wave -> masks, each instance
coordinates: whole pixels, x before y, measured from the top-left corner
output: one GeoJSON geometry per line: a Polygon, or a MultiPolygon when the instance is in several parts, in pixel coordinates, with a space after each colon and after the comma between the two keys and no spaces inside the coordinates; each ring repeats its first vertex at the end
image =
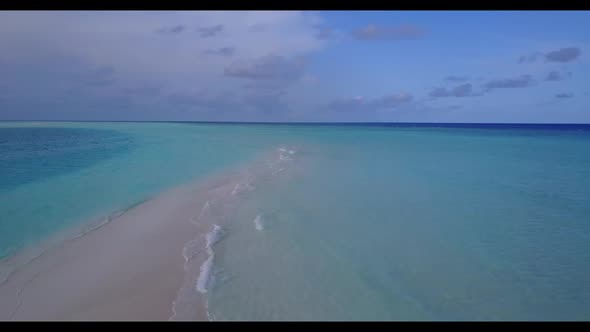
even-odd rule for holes
{"type": "MultiPolygon", "coordinates": [[[[234,211],[239,205],[243,194],[257,189],[257,185],[264,186],[269,176],[275,175],[288,169],[293,156],[296,152],[295,149],[284,146],[280,146],[266,154],[265,159],[259,161],[263,164],[257,162],[245,169],[239,170],[235,177],[233,175],[209,189],[205,202],[198,215],[189,220],[196,225],[209,225],[210,229],[205,235],[187,242],[183,248],[182,254],[185,261],[185,279],[172,305],[172,315],[168,320],[191,320],[195,318],[193,309],[195,305],[204,304],[208,319],[213,320],[213,316],[209,310],[209,298],[213,289],[230,280],[234,276],[226,276],[222,269],[217,265],[216,258],[215,245],[227,236],[226,223],[231,222],[234,211]]],[[[259,214],[253,219],[254,227],[257,231],[264,231],[265,225],[264,214],[259,214]]]]}
{"type": "Polygon", "coordinates": [[[239,182],[238,184],[236,184],[231,194],[233,195],[237,195],[235,194],[239,193],[240,186],[239,182]]]}
{"type": "Polygon", "coordinates": [[[255,228],[256,230],[260,231],[264,230],[264,226],[262,217],[259,213],[259,215],[257,215],[253,222],[254,222],[255,228]]]}
{"type": "Polygon", "coordinates": [[[182,254],[185,260],[184,268],[185,272],[185,280],[178,291],[171,308],[172,314],[168,320],[174,321],[183,320],[191,320],[198,319],[195,315],[194,307],[204,303],[207,319],[211,319],[208,308],[208,297],[203,298],[196,294],[205,294],[216,284],[216,280],[225,281],[225,278],[214,271],[215,253],[213,249],[214,245],[220,241],[227,235],[227,231],[222,227],[214,223],[212,229],[205,236],[204,247],[203,241],[201,237],[188,241],[183,248],[182,254]],[[208,257],[199,266],[192,260],[204,251],[206,252],[208,257]]]}
{"type": "Polygon", "coordinates": [[[296,150],[294,149],[289,149],[282,147],[281,147],[277,149],[279,153],[279,160],[282,161],[287,161],[294,160],[292,159],[294,158],[290,157],[296,153],[296,150]]]}
{"type": "Polygon", "coordinates": [[[206,238],[206,248],[208,252],[208,253],[212,253],[213,251],[212,247],[218,242],[226,235],[226,231],[220,226],[216,224],[215,224],[211,232],[207,233],[206,238]]]}
{"type": "Polygon", "coordinates": [[[272,175],[274,176],[286,170],[286,163],[294,160],[293,156],[297,151],[293,148],[280,147],[276,150],[278,153],[278,158],[270,161],[268,163],[272,175]]]}
{"type": "Polygon", "coordinates": [[[237,183],[232,191],[232,196],[234,196],[242,192],[247,192],[255,190],[256,188],[253,184],[252,186],[251,180],[248,180],[245,184],[239,183],[237,183]]]}
{"type": "Polygon", "coordinates": [[[201,293],[206,293],[210,285],[212,266],[213,268],[214,253],[211,253],[206,261],[201,265],[200,272],[199,276],[196,283],[196,290],[201,293]]]}
{"type": "Polygon", "coordinates": [[[295,150],[293,149],[288,149],[281,147],[282,148],[278,148],[278,151],[285,153],[291,154],[291,155],[295,154],[295,150]]]}
{"type": "Polygon", "coordinates": [[[284,167],[280,167],[280,168],[273,170],[272,175],[276,175],[286,170],[285,169],[284,167]]]}
{"type": "Polygon", "coordinates": [[[214,223],[213,228],[210,232],[206,234],[206,242],[205,247],[207,251],[208,257],[202,264],[200,268],[200,273],[197,280],[196,285],[196,290],[201,293],[207,293],[207,291],[212,285],[212,272],[214,261],[215,253],[212,247],[223,238],[226,234],[225,230],[220,226],[214,223]]]}
{"type": "Polygon", "coordinates": [[[209,200],[207,201],[206,201],[204,205],[196,219],[193,217],[190,219],[191,223],[196,224],[200,221],[202,220],[202,219],[209,210],[211,206],[211,204],[209,200]]]}
{"type": "Polygon", "coordinates": [[[200,246],[201,242],[197,239],[193,239],[186,243],[184,247],[183,248],[182,254],[184,259],[185,259],[185,268],[188,263],[196,256],[200,253],[202,249],[200,246]]]}

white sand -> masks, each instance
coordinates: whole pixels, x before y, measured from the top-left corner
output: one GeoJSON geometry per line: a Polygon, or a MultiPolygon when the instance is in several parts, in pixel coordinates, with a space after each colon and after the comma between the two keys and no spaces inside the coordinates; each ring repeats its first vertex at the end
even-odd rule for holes
{"type": "MultiPolygon", "coordinates": [[[[188,186],[174,189],[133,208],[105,225],[76,239],[65,242],[60,246],[47,251],[42,256],[18,269],[0,288],[0,320],[168,320],[172,315],[173,302],[184,281],[184,259],[182,252],[184,244],[192,239],[200,239],[209,229],[210,225],[189,222],[193,217],[198,216],[213,188],[231,193],[234,183],[225,178],[221,183],[219,179],[204,184],[188,186]]],[[[203,298],[194,309],[194,319],[207,319],[203,298]]],[[[207,258],[204,253],[193,259],[203,261],[207,258]]]]}

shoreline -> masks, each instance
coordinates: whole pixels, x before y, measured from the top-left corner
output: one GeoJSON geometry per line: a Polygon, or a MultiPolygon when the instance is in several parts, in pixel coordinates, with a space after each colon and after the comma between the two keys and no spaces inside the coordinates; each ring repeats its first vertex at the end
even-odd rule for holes
{"type": "MultiPolygon", "coordinates": [[[[200,179],[171,188],[149,199],[112,214],[110,218],[99,223],[93,220],[76,225],[76,230],[86,230],[71,238],[65,238],[47,247],[38,255],[16,267],[4,282],[0,284],[0,321],[14,320],[19,321],[128,321],[209,320],[207,308],[207,291],[211,270],[203,271],[204,266],[213,264],[213,246],[217,241],[210,238],[225,216],[213,216],[210,211],[219,201],[223,214],[229,203],[230,210],[242,193],[254,190],[251,182],[258,172],[264,176],[270,173],[260,168],[268,158],[255,158],[255,161],[230,167],[200,179]]],[[[279,148],[274,159],[278,167],[285,160],[284,149],[279,148]]],[[[32,248],[24,248],[11,258],[24,254],[32,248]]]]}
{"type": "MultiPolygon", "coordinates": [[[[185,278],[185,260],[183,253],[186,242],[202,239],[209,230],[209,225],[203,221],[195,220],[212,191],[225,187],[226,191],[233,188],[236,175],[232,171],[228,174],[216,175],[172,188],[150,199],[137,204],[90,230],[49,247],[29,261],[17,267],[0,286],[0,320],[167,320],[173,316],[174,303],[185,278]]],[[[199,303],[192,302],[194,311],[192,319],[207,320],[205,302],[202,295],[199,303]]],[[[207,258],[203,254],[190,257],[193,262],[200,264],[207,258]]],[[[24,248],[14,256],[24,255],[30,248],[24,248]]],[[[91,222],[81,224],[82,228],[91,222]]]]}
{"type": "MultiPolygon", "coordinates": [[[[182,250],[184,244],[201,232],[199,225],[190,224],[189,219],[194,213],[193,202],[199,198],[195,193],[200,185],[172,189],[134,207],[101,226],[78,237],[66,241],[55,247],[49,248],[33,260],[17,268],[0,287],[0,320],[167,320],[172,314],[172,305],[184,276],[182,250]]],[[[195,308],[200,319],[207,319],[203,308],[195,308]]]]}

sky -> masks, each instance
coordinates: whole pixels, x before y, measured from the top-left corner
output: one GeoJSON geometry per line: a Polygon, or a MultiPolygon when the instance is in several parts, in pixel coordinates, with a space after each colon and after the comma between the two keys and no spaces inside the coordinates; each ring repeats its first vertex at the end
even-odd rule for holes
{"type": "Polygon", "coordinates": [[[0,120],[167,121],[394,122],[455,122],[590,123],[590,11],[208,11],[73,11],[21,12],[1,11],[0,16],[0,120]]]}

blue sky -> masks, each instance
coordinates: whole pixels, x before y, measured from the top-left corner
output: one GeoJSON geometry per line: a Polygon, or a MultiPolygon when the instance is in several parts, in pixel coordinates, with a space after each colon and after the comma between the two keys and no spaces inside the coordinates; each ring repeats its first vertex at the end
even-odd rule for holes
{"type": "Polygon", "coordinates": [[[242,11],[200,12],[0,12],[0,120],[118,120],[231,121],[339,121],[470,122],[553,122],[590,123],[590,69],[587,53],[590,48],[590,12],[522,11],[404,11],[246,12],[242,11]]]}

